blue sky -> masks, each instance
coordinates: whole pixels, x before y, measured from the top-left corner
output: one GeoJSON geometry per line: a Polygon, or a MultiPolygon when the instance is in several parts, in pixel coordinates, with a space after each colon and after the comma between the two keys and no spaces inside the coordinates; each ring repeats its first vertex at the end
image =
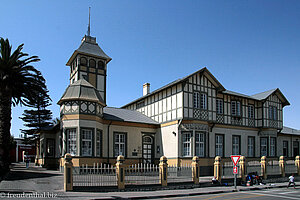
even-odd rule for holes
{"type": "MultiPolygon", "coordinates": [[[[38,55],[41,61],[35,65],[43,74],[47,81],[48,88],[53,102],[51,109],[55,117],[59,117],[59,108],[57,102],[63,93],[69,82],[69,69],[65,64],[73,52],[80,44],[81,39],[87,31],[88,15],[88,7],[91,6],[91,35],[96,37],[99,45],[113,60],[108,64],[107,102],[109,106],[120,107],[142,95],[142,84],[146,82],[151,83],[151,91],[196,71],[203,67],[207,67],[226,89],[250,95],[278,87],[292,104],[284,108],[284,125],[299,129],[300,97],[299,79],[300,71],[300,1],[257,0],[245,1],[241,0],[231,1],[202,1],[198,0],[184,1],[155,1],[127,0],[113,1],[109,0],[89,1],[40,1],[30,0],[26,1],[1,1],[0,24],[0,37],[8,38],[13,45],[14,50],[21,43],[25,44],[24,51],[32,55],[38,55]]],[[[18,137],[23,123],[19,118],[22,114],[24,107],[13,107],[12,134],[18,137]]]]}

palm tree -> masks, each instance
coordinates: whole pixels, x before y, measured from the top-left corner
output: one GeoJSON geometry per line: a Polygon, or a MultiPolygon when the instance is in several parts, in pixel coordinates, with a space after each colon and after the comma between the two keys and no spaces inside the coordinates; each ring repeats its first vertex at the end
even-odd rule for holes
{"type": "Polygon", "coordinates": [[[45,93],[41,86],[44,79],[41,74],[42,73],[29,64],[40,60],[37,56],[33,56],[29,57],[29,55],[22,52],[23,44],[19,45],[16,50],[12,54],[12,47],[7,39],[0,38],[0,176],[4,174],[9,171],[9,145],[11,122],[11,106],[22,105],[29,106],[29,102],[32,101],[40,94],[49,95],[45,93]]]}

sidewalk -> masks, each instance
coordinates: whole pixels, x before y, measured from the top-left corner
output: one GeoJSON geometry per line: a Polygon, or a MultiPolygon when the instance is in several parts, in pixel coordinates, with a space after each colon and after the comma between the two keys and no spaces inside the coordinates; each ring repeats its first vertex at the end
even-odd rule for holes
{"type": "Polygon", "coordinates": [[[105,192],[63,192],[63,174],[58,171],[49,170],[31,165],[29,169],[25,169],[25,164],[21,163],[16,163],[8,176],[0,184],[0,197],[8,197],[9,194],[19,194],[17,195],[25,194],[36,195],[35,197],[29,198],[17,198],[20,199],[41,199],[36,196],[41,195],[48,196],[48,199],[92,199],[155,199],[171,197],[179,197],[209,194],[254,190],[258,190],[281,187],[286,187],[288,183],[275,183],[266,185],[252,186],[244,187],[246,186],[238,186],[236,191],[233,186],[206,187],[189,189],[172,189],[166,188],[162,190],[154,191],[147,191],[105,192]]]}

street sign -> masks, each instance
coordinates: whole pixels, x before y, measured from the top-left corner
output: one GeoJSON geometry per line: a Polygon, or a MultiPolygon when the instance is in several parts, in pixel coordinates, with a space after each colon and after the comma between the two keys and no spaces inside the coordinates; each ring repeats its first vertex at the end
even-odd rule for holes
{"type": "Polygon", "coordinates": [[[234,166],[233,169],[233,174],[238,174],[238,170],[236,166],[234,166]]]}
{"type": "Polygon", "coordinates": [[[236,166],[241,156],[239,155],[232,155],[231,158],[233,162],[234,166],[236,166]]]}

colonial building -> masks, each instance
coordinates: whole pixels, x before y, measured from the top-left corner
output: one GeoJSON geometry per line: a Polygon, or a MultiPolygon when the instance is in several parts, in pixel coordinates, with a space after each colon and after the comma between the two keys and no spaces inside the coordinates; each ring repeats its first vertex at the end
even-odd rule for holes
{"type": "Polygon", "coordinates": [[[300,134],[296,130],[291,134],[291,129],[283,128],[283,108],[290,103],[278,88],[253,95],[246,95],[228,90],[205,68],[151,92],[149,83],[143,84],[143,96],[119,108],[107,107],[106,94],[106,84],[108,65],[111,59],[98,45],[95,38],[85,34],[79,48],[74,52],[66,64],[70,67],[70,83],[59,101],[61,118],[60,129],[56,134],[55,148],[61,152],[54,153],[57,158],[67,153],[72,154],[74,166],[79,166],[83,164],[104,163],[115,163],[117,155],[124,155],[127,163],[157,163],[159,158],[163,155],[167,157],[170,164],[182,164],[191,161],[192,156],[199,156],[201,165],[211,166],[215,156],[227,158],[234,154],[243,155],[249,158],[258,158],[262,156],[273,158],[283,155],[290,157],[294,157],[299,154],[299,146],[300,134]]]}

